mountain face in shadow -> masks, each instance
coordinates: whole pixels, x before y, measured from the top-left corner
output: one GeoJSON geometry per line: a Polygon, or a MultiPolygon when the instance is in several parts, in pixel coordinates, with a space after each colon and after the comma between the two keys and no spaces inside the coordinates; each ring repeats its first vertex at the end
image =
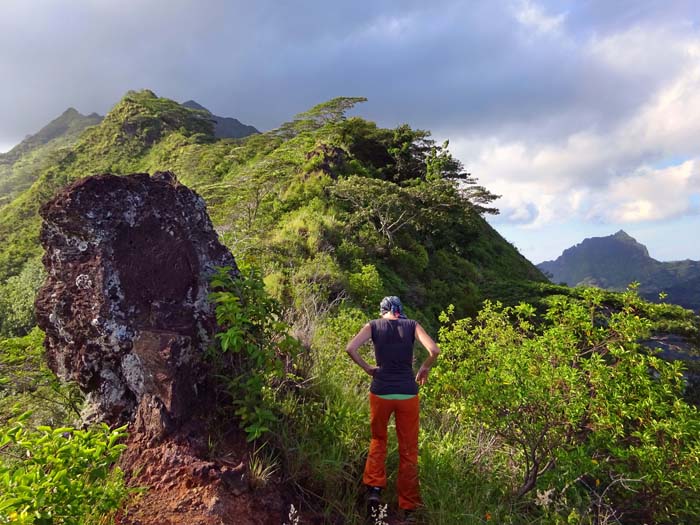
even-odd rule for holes
{"type": "Polygon", "coordinates": [[[193,100],[182,103],[182,106],[192,109],[205,112],[210,115],[214,123],[214,134],[217,139],[224,138],[242,138],[260,132],[254,127],[249,125],[245,125],[235,118],[213,115],[210,111],[193,100]]]}
{"type": "Polygon", "coordinates": [[[622,291],[632,282],[640,282],[640,294],[648,300],[659,301],[659,292],[668,294],[665,300],[695,310],[700,309],[700,261],[689,260],[668,262],[661,262],[651,257],[646,247],[638,242],[621,229],[612,236],[587,238],[583,242],[565,250],[556,260],[542,262],[536,266],[555,283],[563,282],[570,286],[589,285],[611,290],[622,291]]]}

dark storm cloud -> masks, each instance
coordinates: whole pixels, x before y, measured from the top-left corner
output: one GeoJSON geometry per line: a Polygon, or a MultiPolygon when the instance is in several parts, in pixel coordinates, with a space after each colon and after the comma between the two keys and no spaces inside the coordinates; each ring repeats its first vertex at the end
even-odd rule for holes
{"type": "MultiPolygon", "coordinates": [[[[8,0],[0,8],[0,69],[5,80],[0,86],[0,143],[17,141],[72,105],[83,112],[105,112],[129,89],[152,88],[157,94],[183,101],[192,97],[219,115],[233,116],[262,129],[274,127],[314,104],[338,95],[367,96],[370,102],[359,112],[388,126],[406,122],[443,133],[521,135],[542,139],[559,136],[579,127],[612,125],[656,91],[659,76],[615,71],[588,54],[581,44],[597,26],[607,32],[652,22],[658,11],[651,2],[574,2],[563,4],[554,1],[542,8],[532,2],[504,0],[422,2],[405,0],[337,2],[315,1],[288,2],[172,1],[36,1],[8,0]],[[523,22],[518,15],[528,8],[545,18],[561,22],[550,31],[523,22]]],[[[667,17],[683,17],[694,4],[681,2],[665,11],[667,17]]]]}

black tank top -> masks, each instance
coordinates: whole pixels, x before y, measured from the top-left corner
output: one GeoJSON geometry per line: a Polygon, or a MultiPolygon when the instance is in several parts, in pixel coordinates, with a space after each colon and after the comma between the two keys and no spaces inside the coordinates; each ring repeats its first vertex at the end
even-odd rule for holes
{"type": "Polygon", "coordinates": [[[415,338],[416,320],[400,319],[396,320],[380,318],[370,321],[373,342],[375,350],[376,363],[379,368],[375,373],[369,390],[375,395],[402,394],[414,395],[418,394],[418,387],[413,372],[413,349],[415,338]]]}

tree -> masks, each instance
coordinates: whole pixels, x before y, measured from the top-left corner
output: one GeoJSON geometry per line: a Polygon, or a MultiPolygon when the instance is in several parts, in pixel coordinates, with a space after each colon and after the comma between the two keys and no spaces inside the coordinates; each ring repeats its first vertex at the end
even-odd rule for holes
{"type": "Polygon", "coordinates": [[[395,233],[411,223],[418,213],[414,197],[410,191],[391,182],[359,176],[352,176],[340,180],[332,188],[333,195],[338,199],[349,204],[352,215],[351,226],[360,223],[369,223],[382,236],[387,240],[390,247],[394,244],[395,233]]]}
{"type": "Polygon", "coordinates": [[[498,214],[498,210],[487,205],[501,197],[490,192],[482,186],[477,184],[477,179],[465,171],[462,162],[454,158],[448,149],[449,141],[445,141],[441,146],[432,146],[428,152],[425,159],[426,172],[425,179],[432,180],[448,179],[456,182],[462,197],[468,201],[479,214],[498,214]]]}
{"type": "Polygon", "coordinates": [[[315,131],[330,123],[336,123],[345,119],[345,113],[359,103],[366,102],[367,99],[363,97],[337,97],[319,104],[306,111],[296,115],[294,119],[290,122],[285,123],[276,130],[277,134],[282,136],[287,139],[291,138],[301,133],[315,131]]]}

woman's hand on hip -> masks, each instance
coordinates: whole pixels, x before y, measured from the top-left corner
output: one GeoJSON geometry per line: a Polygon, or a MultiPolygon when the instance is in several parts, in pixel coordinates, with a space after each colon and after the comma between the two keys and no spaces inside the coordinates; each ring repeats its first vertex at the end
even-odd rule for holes
{"type": "Polygon", "coordinates": [[[415,379],[418,384],[420,385],[424,385],[427,381],[430,370],[431,369],[426,367],[422,366],[421,366],[417,374],[415,379]]]}

